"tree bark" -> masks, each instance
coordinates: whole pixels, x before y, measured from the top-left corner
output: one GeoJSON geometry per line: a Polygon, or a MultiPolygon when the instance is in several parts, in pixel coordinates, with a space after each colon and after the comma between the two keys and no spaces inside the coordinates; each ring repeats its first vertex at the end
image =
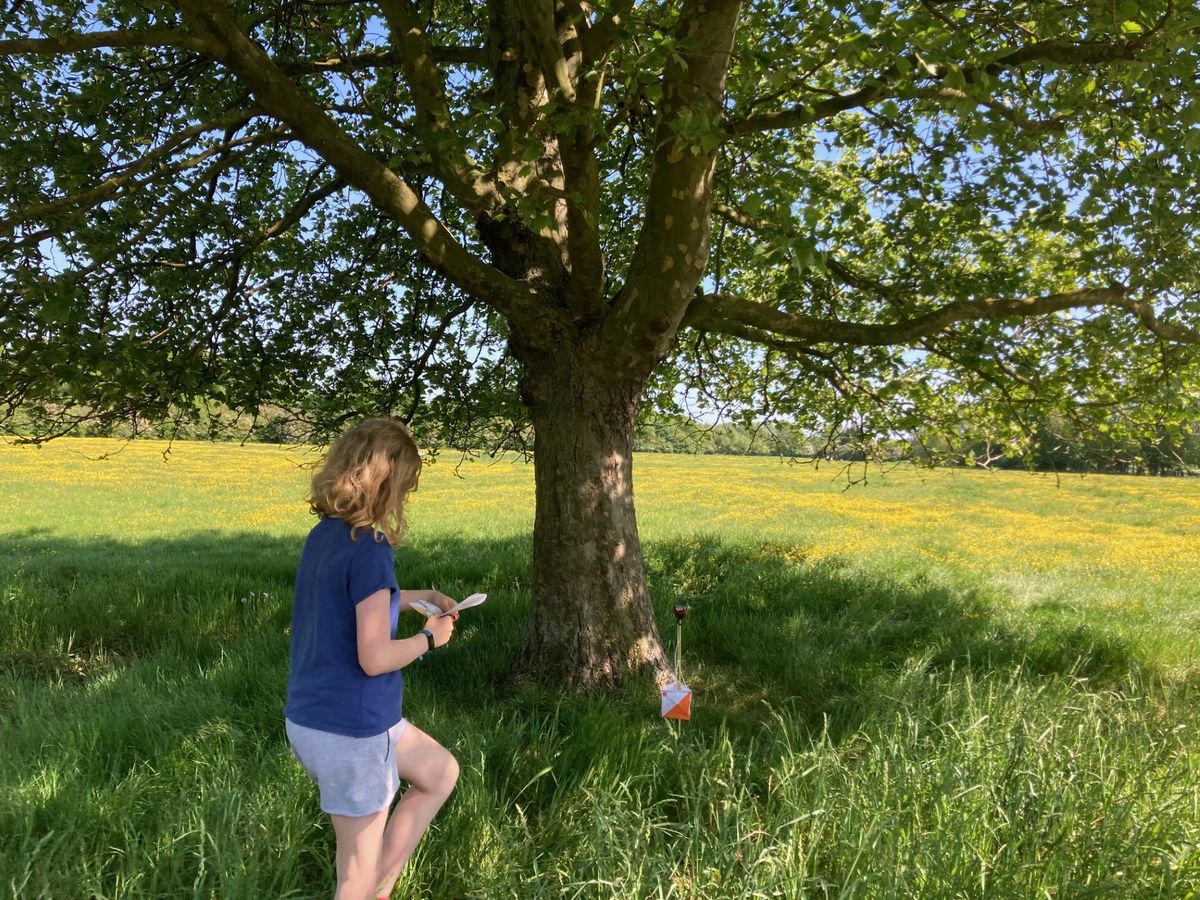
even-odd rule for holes
{"type": "Polygon", "coordinates": [[[567,346],[527,364],[522,389],[534,422],[536,503],[533,550],[533,601],[523,649],[517,661],[517,674],[586,689],[618,685],[627,671],[650,668],[660,682],[670,674],[647,591],[634,505],[632,474],[633,435],[643,382],[620,378],[598,359],[592,359],[567,346]]]}

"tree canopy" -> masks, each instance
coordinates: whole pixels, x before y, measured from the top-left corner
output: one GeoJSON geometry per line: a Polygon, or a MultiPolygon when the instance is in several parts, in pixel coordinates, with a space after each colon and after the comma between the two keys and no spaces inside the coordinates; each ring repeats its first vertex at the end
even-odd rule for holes
{"type": "MultiPolygon", "coordinates": [[[[151,10],[136,3],[11,3],[3,18],[0,232],[5,270],[2,375],[8,405],[160,414],[209,398],[240,408],[278,401],[308,408],[320,420],[380,408],[462,424],[462,441],[521,419],[505,316],[534,301],[490,265],[483,220],[519,221],[575,282],[588,281],[596,316],[613,307],[637,254],[672,229],[713,229],[712,246],[684,319],[654,379],[652,403],[664,411],[707,396],[711,406],[881,433],[960,419],[1008,436],[1037,407],[1110,417],[1191,379],[1193,360],[1162,339],[1186,337],[1196,301],[1196,178],[1200,138],[1195,6],[1170,3],[825,3],[585,5],[394,3],[185,4],[151,10]],[[688,179],[653,177],[655,145],[671,135],[661,167],[713,164],[709,209],[671,197],[688,179]],[[732,44],[723,91],[708,97],[688,82],[711,36],[732,44]],[[715,29],[703,15],[719,6],[740,19],[715,29]]],[[[679,253],[699,269],[701,250],[686,238],[679,253]]]]}
{"type": "MultiPolygon", "coordinates": [[[[1051,413],[1087,429],[1171,430],[1196,411],[1200,126],[1195,2],[816,2],[505,0],[346,0],[11,3],[0,18],[0,260],[0,384],[8,411],[35,410],[46,434],[73,416],[181,415],[201,401],[252,410],[267,402],[302,408],[330,429],[358,414],[384,412],[456,425],[456,440],[477,446],[534,425],[547,479],[573,465],[564,434],[592,433],[595,464],[577,465],[578,494],[551,501],[597,520],[631,499],[627,453],[627,428],[605,429],[646,409],[675,414],[695,405],[863,438],[932,431],[1017,446],[1051,413]]],[[[610,542],[622,555],[636,531],[610,542]]]]}

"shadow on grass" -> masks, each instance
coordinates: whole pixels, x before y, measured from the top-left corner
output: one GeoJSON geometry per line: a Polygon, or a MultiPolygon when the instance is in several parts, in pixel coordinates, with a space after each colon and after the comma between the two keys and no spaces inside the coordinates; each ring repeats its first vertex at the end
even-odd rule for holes
{"type": "MultiPolygon", "coordinates": [[[[786,702],[812,724],[826,723],[836,732],[854,729],[863,700],[875,701],[886,682],[914,658],[933,668],[953,666],[979,672],[1020,668],[1027,675],[1070,675],[1103,684],[1146,669],[1131,645],[1119,636],[1083,625],[1021,620],[999,613],[1001,597],[986,594],[977,585],[948,583],[921,572],[898,573],[852,566],[837,559],[810,560],[794,545],[730,543],[714,536],[650,542],[645,551],[650,588],[666,645],[674,647],[673,604],[686,601],[684,676],[719,702],[711,706],[748,723],[767,716],[769,705],[786,702]]],[[[203,668],[245,639],[269,637],[279,645],[284,667],[293,575],[300,547],[295,540],[263,535],[202,532],[129,544],[111,540],[66,540],[34,530],[0,537],[0,589],[9,600],[0,609],[0,667],[19,679],[81,684],[162,652],[203,668]]],[[[434,584],[453,596],[486,590],[490,602],[463,619],[452,645],[423,664],[421,671],[446,701],[475,705],[482,690],[497,702],[513,695],[505,677],[520,643],[529,601],[530,549],[526,539],[468,540],[441,536],[414,540],[396,553],[400,583],[414,587],[434,584]]]]}
{"type": "Polygon", "coordinates": [[[1101,687],[1152,674],[1129,640],[1096,627],[1004,613],[1005,597],[976,583],[947,581],[944,573],[864,567],[839,558],[809,560],[801,547],[764,543],[747,547],[701,537],[654,544],[647,555],[651,582],[661,609],[682,600],[691,608],[685,626],[685,677],[689,659],[695,684],[708,688],[729,718],[753,721],[771,706],[787,705],[815,727],[826,728],[831,738],[855,731],[869,709],[877,709],[913,663],[927,669],[1014,674],[1027,678],[1067,675],[1101,687]]]}

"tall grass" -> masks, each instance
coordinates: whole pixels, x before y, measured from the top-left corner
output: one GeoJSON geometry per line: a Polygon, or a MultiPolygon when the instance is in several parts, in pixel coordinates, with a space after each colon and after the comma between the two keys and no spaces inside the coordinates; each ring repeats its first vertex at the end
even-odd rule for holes
{"type": "MultiPolygon", "coordinates": [[[[580,696],[505,680],[529,603],[529,471],[512,466],[432,467],[422,479],[411,544],[397,554],[403,584],[489,592],[488,604],[464,616],[453,643],[406,672],[406,713],[459,756],[463,779],[395,892],[417,898],[1190,897],[1200,886],[1196,594],[1183,570],[1112,551],[1112,535],[1173,546],[1185,562],[1197,490],[1189,483],[1095,478],[1063,486],[1018,475],[995,479],[899,472],[845,492],[823,474],[753,461],[642,458],[637,462],[648,575],[664,634],[672,635],[671,605],[686,601],[685,674],[698,693],[691,723],[661,721],[652,684],[634,680],[615,696],[580,696]],[[1039,524],[1019,548],[1005,520],[1039,524]],[[1039,565],[1038,539],[1061,565],[1039,565]],[[1006,547],[972,550],[987,532],[1006,547]]],[[[314,788],[286,749],[281,726],[291,580],[307,518],[299,501],[305,476],[276,451],[179,445],[166,465],[147,447],[95,464],[72,454],[83,443],[0,454],[0,693],[0,894],[16,897],[323,897],[332,883],[332,834],[318,812],[314,788]]]]}

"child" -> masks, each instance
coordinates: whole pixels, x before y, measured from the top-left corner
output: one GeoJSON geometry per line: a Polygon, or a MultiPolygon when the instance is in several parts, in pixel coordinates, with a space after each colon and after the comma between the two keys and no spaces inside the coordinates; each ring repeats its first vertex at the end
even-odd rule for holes
{"type": "Polygon", "coordinates": [[[388,897],[399,874],[432,819],[452,791],[460,769],[449,751],[402,717],[403,667],[449,641],[455,628],[452,616],[428,618],[421,632],[393,640],[399,612],[415,600],[427,600],[446,610],[454,601],[433,590],[400,591],[395,575],[393,547],[406,530],[404,507],[407,494],[416,488],[421,465],[419,453],[402,422],[378,417],[361,422],[335,442],[312,482],[311,509],[320,519],[307,538],[297,573],[291,631],[291,664],[285,713],[286,733],[294,753],[318,785],[322,810],[330,815],[336,837],[336,899],[388,897]],[[411,785],[388,818],[388,809],[402,779],[411,785]]]}

